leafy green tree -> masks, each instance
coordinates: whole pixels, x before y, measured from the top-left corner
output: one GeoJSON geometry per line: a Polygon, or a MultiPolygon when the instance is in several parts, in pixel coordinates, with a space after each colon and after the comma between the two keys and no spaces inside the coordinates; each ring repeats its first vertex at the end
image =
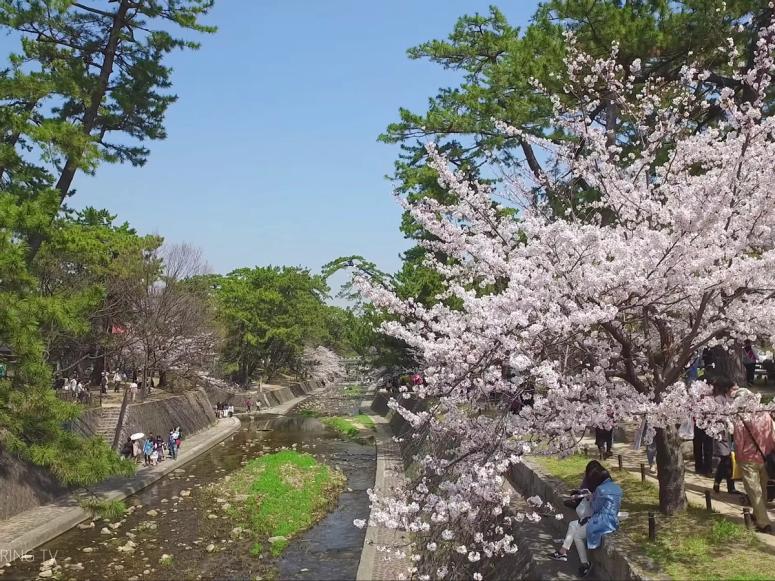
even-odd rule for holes
{"type": "Polygon", "coordinates": [[[59,400],[52,386],[51,369],[44,356],[45,348],[40,328],[41,314],[52,307],[47,301],[28,289],[34,288],[34,279],[24,269],[24,255],[18,246],[0,238],[0,244],[6,252],[0,253],[0,266],[3,270],[3,276],[0,280],[0,344],[10,347],[15,360],[13,376],[0,380],[0,447],[47,468],[64,483],[85,486],[98,482],[113,474],[132,474],[134,464],[121,460],[101,438],[84,439],[64,429],[66,423],[75,419],[79,412],[77,405],[59,400]],[[13,278],[7,276],[9,272],[15,274],[13,278]]]}
{"type": "MultiPolygon", "coordinates": [[[[379,328],[382,323],[390,319],[389,315],[364,300],[351,281],[342,286],[339,297],[354,303],[349,310],[350,320],[346,334],[348,342],[352,351],[375,367],[408,369],[416,366],[417,362],[405,343],[380,332],[379,328]]],[[[359,276],[366,277],[378,285],[388,288],[398,289],[402,298],[416,298],[426,291],[428,300],[432,300],[429,288],[440,283],[440,278],[427,268],[422,273],[429,273],[422,288],[415,286],[405,278],[404,270],[411,264],[407,261],[404,268],[396,277],[380,270],[375,264],[358,255],[336,258],[324,266],[322,270],[324,277],[328,278],[340,270],[351,269],[359,276]]]]}
{"type": "Polygon", "coordinates": [[[140,237],[126,225],[117,225],[107,212],[90,209],[73,214],[64,205],[78,171],[93,173],[101,162],[126,162],[141,166],[149,156],[145,141],[165,138],[164,120],[167,109],[176,99],[171,89],[171,70],[164,62],[170,51],[198,47],[196,42],[176,36],[174,31],[207,33],[215,30],[198,22],[212,8],[213,0],[117,0],[110,3],[66,0],[0,0],[0,28],[20,39],[20,46],[0,71],[0,344],[11,348],[15,361],[13,377],[0,380],[0,441],[3,447],[52,470],[66,483],[85,485],[113,473],[130,473],[133,466],[120,460],[100,439],[85,440],[63,429],[77,414],[77,406],[59,401],[51,388],[53,363],[69,368],[93,361],[96,374],[105,355],[116,346],[107,332],[111,323],[122,318],[118,289],[146,266],[147,257],[162,241],[156,237],[140,237]]]}
{"type": "MultiPolygon", "coordinates": [[[[0,95],[8,109],[1,118],[0,178],[12,184],[17,181],[33,179],[56,190],[56,197],[49,201],[49,222],[72,191],[72,184],[77,171],[93,172],[100,162],[128,162],[134,165],[144,165],[149,152],[143,141],[165,138],[164,117],[169,106],[177,98],[166,91],[171,87],[171,70],[163,61],[172,50],[198,47],[197,42],[174,36],[170,31],[175,28],[206,33],[216,30],[200,23],[198,19],[210,10],[214,0],[120,0],[111,3],[50,0],[5,0],[0,3],[0,25],[21,35],[21,51],[10,58],[11,66],[3,73],[0,95]],[[41,164],[25,161],[23,151],[31,144],[45,153],[41,164]]],[[[37,229],[29,237],[30,259],[36,255],[47,233],[37,229]]]]}
{"type": "Polygon", "coordinates": [[[237,269],[227,275],[209,278],[220,319],[225,329],[223,360],[235,367],[235,376],[243,383],[247,383],[259,374],[269,380],[281,370],[295,367],[300,359],[305,343],[323,343],[327,337],[325,300],[329,290],[323,278],[299,267],[267,267],[237,269]]]}
{"type": "Polygon", "coordinates": [[[121,350],[125,337],[113,335],[110,330],[113,325],[125,326],[132,314],[127,299],[127,289],[147,272],[149,259],[162,243],[159,236],[141,236],[126,223],[116,224],[114,215],[90,207],[80,212],[68,212],[56,220],[52,228],[49,241],[42,248],[33,266],[33,271],[38,281],[40,300],[43,305],[39,319],[47,359],[64,374],[92,367],[92,383],[98,383],[106,358],[121,350]]]}

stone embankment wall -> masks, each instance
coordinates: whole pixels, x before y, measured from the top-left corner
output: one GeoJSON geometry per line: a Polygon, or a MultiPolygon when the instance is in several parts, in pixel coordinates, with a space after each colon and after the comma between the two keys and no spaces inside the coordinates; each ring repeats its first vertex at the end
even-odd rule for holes
{"type": "Polygon", "coordinates": [[[426,402],[423,400],[418,400],[413,398],[407,399],[400,398],[398,394],[394,394],[379,392],[376,393],[371,405],[372,411],[388,419],[389,424],[392,434],[402,440],[400,450],[405,467],[409,466],[413,460],[413,457],[421,452],[417,448],[414,440],[409,437],[412,431],[412,427],[402,415],[392,410],[388,406],[388,402],[391,397],[395,397],[399,402],[401,406],[413,412],[419,412],[426,409],[426,402]]]}
{"type": "Polygon", "coordinates": [[[69,430],[77,433],[85,437],[93,437],[97,435],[102,412],[102,408],[92,408],[94,409],[89,409],[82,413],[81,416],[72,422],[67,426],[69,430]]]}
{"type": "MultiPolygon", "coordinates": [[[[204,391],[200,389],[165,399],[128,406],[122,434],[122,442],[131,434],[138,431],[167,434],[172,427],[180,426],[185,437],[202,430],[216,422],[213,407],[204,391]]],[[[52,474],[43,469],[28,463],[5,451],[0,448],[0,521],[27,510],[46,504],[71,491],[59,484],[52,474]]],[[[87,410],[67,427],[73,431],[87,437],[95,436],[102,411],[97,408],[87,410]]]]}
{"type": "MultiPolygon", "coordinates": [[[[70,492],[69,488],[61,485],[53,475],[44,469],[29,463],[0,448],[0,521],[22,512],[53,501],[58,497],[70,492]]],[[[102,411],[98,408],[87,410],[77,419],[70,423],[69,429],[86,437],[93,437],[96,433],[102,411]]]]}
{"type": "Polygon", "coordinates": [[[234,406],[237,412],[245,410],[245,399],[249,398],[253,401],[259,400],[264,408],[280,405],[298,397],[305,396],[322,385],[315,381],[305,381],[298,383],[294,383],[287,386],[265,386],[261,390],[235,391],[225,390],[211,384],[205,385],[204,389],[213,405],[217,402],[222,402],[234,406]]]}
{"type": "Polygon", "coordinates": [[[130,435],[137,432],[167,435],[171,429],[179,426],[185,437],[204,429],[208,427],[216,421],[213,405],[202,389],[197,389],[169,398],[135,404],[128,406],[119,441],[122,445],[130,435]]]}
{"type": "Polygon", "coordinates": [[[65,487],[61,486],[48,471],[28,463],[5,451],[0,448],[0,520],[5,519],[24,511],[50,502],[68,491],[65,487]]]}

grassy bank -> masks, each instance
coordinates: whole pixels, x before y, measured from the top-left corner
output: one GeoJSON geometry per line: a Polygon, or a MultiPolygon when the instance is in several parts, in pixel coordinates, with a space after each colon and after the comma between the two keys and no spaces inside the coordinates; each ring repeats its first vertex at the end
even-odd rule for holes
{"type": "Polygon", "coordinates": [[[86,510],[90,511],[93,517],[98,516],[106,520],[111,521],[119,520],[126,513],[127,509],[125,503],[121,500],[102,500],[95,498],[88,498],[80,502],[80,506],[86,510]]]}
{"type": "Polygon", "coordinates": [[[344,393],[349,396],[354,397],[358,397],[362,396],[364,392],[364,388],[359,385],[348,385],[343,388],[344,393]]]}
{"type": "MultiPolygon", "coordinates": [[[[658,513],[658,489],[652,484],[641,480],[625,471],[619,471],[607,462],[607,467],[624,492],[622,511],[629,512],[630,516],[622,521],[619,533],[626,537],[628,549],[650,559],[673,579],[702,579],[769,580],[775,575],[775,551],[742,525],[717,513],[710,513],[702,509],[691,507],[683,513],[670,517],[658,513]],[[647,514],[650,510],[657,514],[657,542],[649,542],[647,514]]],[[[589,459],[581,456],[573,456],[564,460],[542,457],[530,459],[546,472],[560,479],[570,488],[578,487],[589,459]]]]}
{"type": "Polygon", "coordinates": [[[373,420],[367,415],[357,415],[350,417],[336,416],[321,419],[322,423],[336,430],[340,435],[351,438],[356,438],[368,435],[376,429],[373,420]]]}
{"type": "Polygon", "coordinates": [[[318,462],[310,455],[288,450],[259,457],[249,462],[220,487],[232,498],[232,504],[227,512],[234,521],[243,525],[253,536],[255,540],[251,553],[260,555],[263,543],[272,538],[270,549],[273,556],[278,556],[285,548],[291,538],[310,527],[324,516],[334,505],[346,481],[342,473],[318,462]]]}

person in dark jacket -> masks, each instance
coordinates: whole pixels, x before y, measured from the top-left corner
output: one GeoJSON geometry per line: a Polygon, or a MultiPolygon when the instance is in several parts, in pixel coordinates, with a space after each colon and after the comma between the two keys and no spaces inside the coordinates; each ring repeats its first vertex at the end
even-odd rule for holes
{"type": "MultiPolygon", "coordinates": [[[[733,478],[733,468],[731,455],[732,449],[730,432],[734,429],[731,421],[728,421],[728,430],[720,434],[720,438],[715,441],[715,445],[719,458],[719,462],[715,474],[713,490],[717,493],[720,491],[720,485],[722,480],[726,480],[727,488],[730,494],[742,495],[742,492],[736,490],[733,478]]],[[[721,405],[732,403],[732,399],[729,394],[734,385],[732,381],[725,377],[719,377],[712,380],[714,400],[721,405]]]]}
{"type": "Polygon", "coordinates": [[[742,358],[743,364],[746,370],[746,381],[749,386],[753,385],[755,380],[755,372],[758,359],[757,353],[754,349],[750,340],[745,340],[742,351],[742,358]]]}
{"type": "Polygon", "coordinates": [[[169,455],[174,461],[177,456],[177,444],[176,439],[174,435],[174,430],[170,430],[167,441],[167,446],[169,455]]]}

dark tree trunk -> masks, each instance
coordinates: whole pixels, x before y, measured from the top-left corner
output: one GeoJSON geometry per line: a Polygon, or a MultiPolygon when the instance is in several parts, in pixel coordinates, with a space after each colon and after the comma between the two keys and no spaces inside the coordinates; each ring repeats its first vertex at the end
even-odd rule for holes
{"type": "Polygon", "coordinates": [[[97,351],[97,355],[94,360],[93,370],[92,371],[90,383],[93,385],[101,385],[102,373],[106,369],[105,362],[105,355],[103,350],[98,347],[97,351]]]}
{"type": "Polygon", "coordinates": [[[242,363],[240,364],[241,368],[240,374],[241,384],[243,385],[247,385],[249,381],[249,369],[247,363],[242,363]]]}
{"type": "Polygon", "coordinates": [[[738,385],[746,385],[746,379],[745,369],[742,362],[742,350],[739,345],[735,345],[731,351],[719,346],[714,347],[710,349],[710,355],[713,367],[706,367],[705,374],[707,378],[711,378],[721,376],[726,376],[738,385]]]}
{"type": "Polygon", "coordinates": [[[163,370],[159,370],[159,382],[158,387],[161,388],[166,388],[167,386],[167,376],[166,371],[163,370]]]}
{"type": "MultiPolygon", "coordinates": [[[[83,133],[87,136],[91,136],[92,132],[96,126],[100,107],[108,90],[110,78],[113,71],[116,54],[121,38],[121,33],[127,23],[126,19],[130,6],[130,0],[121,0],[114,14],[106,45],[102,52],[103,60],[97,81],[89,98],[81,123],[83,133]]],[[[80,165],[84,149],[68,157],[55,187],[60,192],[60,206],[68,196],[73,180],[80,165]]],[[[32,263],[44,240],[42,233],[36,232],[29,240],[29,263],[32,263]]],[[[55,215],[51,217],[52,221],[56,216],[55,215]]]]}
{"type": "Polygon", "coordinates": [[[684,462],[681,450],[682,441],[679,437],[677,427],[671,426],[667,428],[658,428],[656,432],[657,462],[659,489],[659,498],[660,510],[666,514],[673,514],[685,510],[687,505],[684,480],[684,462]]]}

